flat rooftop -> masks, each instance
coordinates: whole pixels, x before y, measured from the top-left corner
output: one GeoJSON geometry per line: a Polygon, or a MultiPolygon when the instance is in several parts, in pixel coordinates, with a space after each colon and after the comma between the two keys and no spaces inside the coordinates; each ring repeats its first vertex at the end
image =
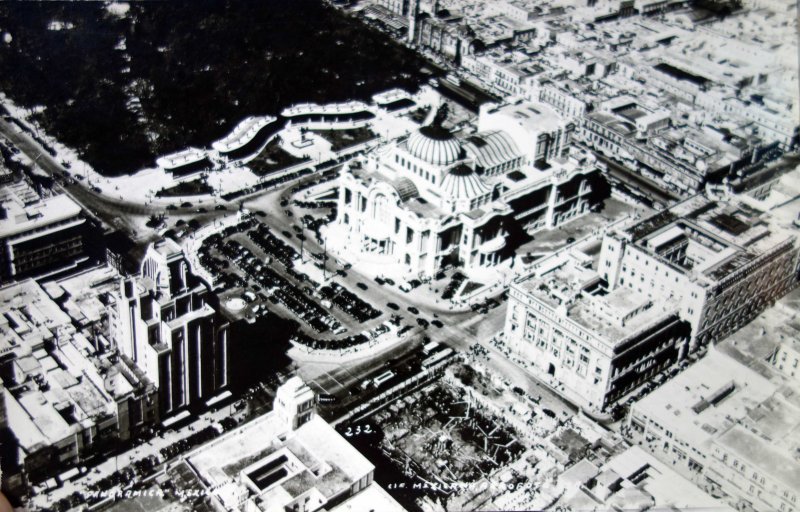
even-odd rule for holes
{"type": "Polygon", "coordinates": [[[225,489],[242,486],[239,474],[248,476],[259,490],[257,494],[250,486],[246,488],[253,498],[267,502],[289,500],[305,492],[314,490],[327,500],[347,490],[351,484],[370,473],[375,467],[327,423],[316,415],[310,421],[293,431],[289,430],[285,422],[276,412],[271,412],[206,445],[187,456],[186,460],[209,487],[222,490],[213,492],[225,505],[234,505],[235,493],[229,495],[225,489]]]}
{"type": "Polygon", "coordinates": [[[693,261],[690,265],[676,261],[663,260],[665,264],[678,268],[695,279],[709,283],[717,282],[756,259],[766,252],[782,244],[794,241],[794,236],[791,231],[773,222],[770,216],[742,202],[735,200],[720,202],[697,195],[642,220],[624,231],[624,236],[646,250],[649,254],[658,255],[662,247],[666,247],[674,242],[689,243],[693,261]]]}
{"type": "Polygon", "coordinates": [[[663,301],[654,305],[646,297],[631,290],[619,288],[607,293],[598,274],[590,268],[584,267],[572,260],[567,260],[540,277],[528,279],[517,284],[520,289],[536,297],[539,301],[556,310],[563,308],[567,317],[584,329],[603,339],[609,347],[614,347],[643,329],[664,319],[673,313],[678,305],[670,301],[663,301]]]}
{"type": "Polygon", "coordinates": [[[534,104],[526,102],[522,102],[518,104],[509,104],[489,110],[486,114],[495,115],[501,115],[506,117],[512,122],[533,131],[556,131],[564,125],[560,115],[550,107],[544,104],[538,103],[534,104]]]}
{"type": "Polygon", "coordinates": [[[6,217],[0,220],[0,238],[9,237],[72,219],[80,214],[81,207],[66,195],[61,194],[26,204],[15,196],[7,196],[2,201],[2,207],[5,211],[6,217]]]}
{"type": "MultiPolygon", "coordinates": [[[[798,440],[796,433],[800,427],[800,400],[789,387],[780,387],[756,372],[712,347],[708,355],[669,381],[634,405],[632,411],[633,417],[645,417],[657,423],[676,437],[700,448],[709,449],[711,444],[723,439],[740,439],[741,435],[724,436],[738,425],[744,425],[754,437],[760,439],[777,450],[792,451],[797,448],[798,440]]],[[[741,446],[743,452],[748,448],[741,446]]]]}
{"type": "Polygon", "coordinates": [[[775,382],[780,382],[772,368],[767,361],[781,344],[800,352],[800,288],[796,288],[750,322],[717,345],[719,350],[738,360],[742,364],[749,367],[763,376],[775,382]]]}

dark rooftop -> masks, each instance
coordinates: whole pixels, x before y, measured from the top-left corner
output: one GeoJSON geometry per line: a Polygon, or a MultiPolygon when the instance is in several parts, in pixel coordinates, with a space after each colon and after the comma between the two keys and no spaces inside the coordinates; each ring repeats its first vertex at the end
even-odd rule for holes
{"type": "Polygon", "coordinates": [[[710,82],[710,80],[704,77],[690,73],[686,71],[666,63],[658,63],[654,68],[679,80],[691,82],[699,86],[704,86],[710,82]]]}
{"type": "Polygon", "coordinates": [[[650,217],[627,229],[626,232],[630,234],[634,241],[638,240],[646,236],[667,225],[677,219],[676,215],[669,210],[664,210],[650,217]]]}
{"type": "Polygon", "coordinates": [[[725,213],[721,213],[712,218],[710,222],[716,226],[734,235],[739,235],[747,231],[750,227],[750,225],[737,218],[730,214],[725,213]]]}

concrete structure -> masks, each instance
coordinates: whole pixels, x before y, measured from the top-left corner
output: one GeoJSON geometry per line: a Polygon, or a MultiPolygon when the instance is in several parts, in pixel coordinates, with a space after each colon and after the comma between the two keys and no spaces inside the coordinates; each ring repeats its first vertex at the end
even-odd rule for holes
{"type": "Polygon", "coordinates": [[[714,201],[701,196],[695,196],[657,213],[624,230],[612,232],[605,237],[601,252],[598,272],[607,283],[609,291],[622,289],[641,294],[654,301],[674,298],[680,303],[679,315],[692,326],[692,343],[690,350],[721,339],[746,324],[773,302],[796,286],[798,274],[798,251],[795,238],[791,231],[771,222],[770,216],[755,210],[738,200],[714,201]]]}
{"type": "Polygon", "coordinates": [[[796,386],[777,385],[733,359],[712,349],[707,356],[633,406],[627,419],[630,437],[658,458],[712,491],[726,493],[737,507],[760,511],[796,512],[800,477],[800,465],[796,453],[800,448],[796,433],[800,427],[800,406],[796,386]]]}
{"type": "Polygon", "coordinates": [[[66,195],[56,195],[41,199],[25,182],[18,182],[4,186],[0,193],[0,282],[6,282],[12,279],[41,275],[49,271],[74,265],[78,261],[85,257],[86,249],[85,245],[86,219],[82,216],[80,207],[66,195]]]}
{"type": "Polygon", "coordinates": [[[583,511],[620,510],[642,512],[648,510],[702,510],[712,512],[732,512],[733,509],[702,491],[671,468],[637,446],[633,446],[613,457],[600,467],[585,458],[558,476],[558,483],[566,491],[556,504],[555,509],[583,511]]]}
{"type": "Polygon", "coordinates": [[[208,291],[202,282],[189,272],[189,266],[179,246],[169,238],[150,245],[144,257],[139,275],[121,280],[118,293],[119,329],[115,336],[120,352],[134,362],[158,388],[159,413],[162,418],[190,405],[205,402],[229,384],[228,324],[207,302],[208,291]]]}
{"type": "Polygon", "coordinates": [[[574,253],[565,257],[551,257],[552,263],[545,262],[538,274],[522,278],[511,285],[504,333],[507,346],[515,353],[531,364],[530,370],[578,404],[593,411],[601,411],[676,361],[685,353],[690,333],[689,325],[679,318],[677,301],[673,300],[660,301],[626,289],[608,290],[604,281],[590,266],[591,260],[581,262],[574,253]]]}
{"type": "Polygon", "coordinates": [[[0,290],[0,341],[0,367],[8,426],[16,439],[3,441],[13,443],[18,447],[17,461],[24,476],[37,481],[64,471],[95,450],[128,438],[140,427],[156,420],[151,387],[130,370],[96,356],[94,347],[84,335],[76,330],[71,320],[35,281],[27,280],[0,290]]]}
{"type": "Polygon", "coordinates": [[[594,112],[584,115],[578,135],[580,139],[595,150],[633,168],[640,169],[642,174],[675,190],[683,193],[699,191],[709,180],[732,174],[740,169],[766,160],[770,153],[763,151],[763,140],[756,135],[738,137],[730,131],[708,126],[701,128],[672,128],[670,120],[674,115],[671,110],[644,102],[626,94],[601,102],[594,112]]]}
{"type": "Polygon", "coordinates": [[[591,181],[596,171],[593,158],[569,147],[573,124],[563,121],[545,105],[521,103],[483,109],[475,135],[460,140],[437,121],[422,127],[408,137],[387,144],[345,167],[340,178],[337,219],[327,229],[327,244],[346,259],[366,261],[393,267],[399,275],[430,277],[446,266],[461,266],[467,273],[498,266],[513,252],[512,230],[551,228],[587,212],[593,201],[591,181]]]}
{"type": "Polygon", "coordinates": [[[243,510],[253,512],[283,512],[287,510],[307,512],[326,510],[341,512],[371,510],[391,512],[405,510],[373,481],[374,466],[327,423],[314,413],[315,394],[297,377],[292,377],[277,390],[274,410],[238,428],[192,452],[170,469],[181,471],[188,467],[216,507],[223,510],[243,510]]]}

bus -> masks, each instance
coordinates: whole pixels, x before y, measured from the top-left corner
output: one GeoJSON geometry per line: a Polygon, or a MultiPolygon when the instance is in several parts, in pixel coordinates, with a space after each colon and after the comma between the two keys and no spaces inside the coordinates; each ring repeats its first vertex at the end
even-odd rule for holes
{"type": "Polygon", "coordinates": [[[431,353],[437,349],[440,345],[440,343],[436,341],[431,341],[423,346],[422,350],[425,355],[427,355],[431,353]]]}
{"type": "Polygon", "coordinates": [[[393,371],[389,370],[374,378],[372,382],[373,386],[377,388],[382,384],[386,382],[395,376],[393,371]]]}
{"type": "Polygon", "coordinates": [[[446,349],[436,353],[425,359],[422,363],[422,367],[425,368],[432,366],[441,361],[453,353],[453,349],[448,347],[446,349]]]}

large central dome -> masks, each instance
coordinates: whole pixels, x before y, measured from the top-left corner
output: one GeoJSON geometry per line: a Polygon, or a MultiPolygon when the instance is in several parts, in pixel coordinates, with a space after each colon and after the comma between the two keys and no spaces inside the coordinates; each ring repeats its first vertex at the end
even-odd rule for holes
{"type": "Polygon", "coordinates": [[[456,138],[446,129],[440,126],[434,125],[430,125],[422,127],[410,136],[407,142],[407,148],[410,153],[416,157],[429,163],[436,165],[448,165],[462,158],[462,149],[460,144],[456,138]]]}

